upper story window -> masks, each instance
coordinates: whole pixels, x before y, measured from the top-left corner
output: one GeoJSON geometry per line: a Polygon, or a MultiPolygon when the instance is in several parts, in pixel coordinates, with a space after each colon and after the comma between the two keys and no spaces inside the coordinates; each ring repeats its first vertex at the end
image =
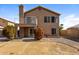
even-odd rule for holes
{"type": "Polygon", "coordinates": [[[54,23],[56,19],[56,17],[52,16],[51,17],[51,22],[54,23]]]}
{"type": "Polygon", "coordinates": [[[46,17],[48,18],[48,22],[50,22],[51,18],[50,16],[46,17]]]}
{"type": "Polygon", "coordinates": [[[44,19],[44,23],[54,23],[56,21],[56,17],[52,16],[45,16],[44,19]]]}
{"type": "Polygon", "coordinates": [[[37,24],[37,20],[36,17],[32,16],[26,16],[25,19],[25,24],[37,24]]]}
{"type": "Polygon", "coordinates": [[[47,17],[45,15],[44,20],[44,22],[47,23],[48,21],[47,17]]]}

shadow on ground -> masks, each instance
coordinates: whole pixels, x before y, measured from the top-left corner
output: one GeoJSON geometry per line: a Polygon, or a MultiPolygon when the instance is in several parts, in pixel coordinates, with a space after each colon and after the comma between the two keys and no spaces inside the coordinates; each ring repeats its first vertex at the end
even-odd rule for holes
{"type": "Polygon", "coordinates": [[[38,40],[31,39],[29,40],[23,40],[21,41],[27,42],[38,41],[38,40]]]}
{"type": "Polygon", "coordinates": [[[0,40],[0,42],[7,42],[11,40],[9,40],[0,40]]]}
{"type": "Polygon", "coordinates": [[[69,37],[64,37],[64,38],[74,41],[79,42],[79,38],[69,37]]]}
{"type": "Polygon", "coordinates": [[[79,42],[79,39],[75,38],[67,38],[74,41],[79,42]]]}

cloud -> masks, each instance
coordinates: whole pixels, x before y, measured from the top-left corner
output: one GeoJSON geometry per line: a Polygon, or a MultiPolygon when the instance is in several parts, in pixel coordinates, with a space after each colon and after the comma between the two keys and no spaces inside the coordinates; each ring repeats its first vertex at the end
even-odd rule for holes
{"type": "Polygon", "coordinates": [[[79,16],[78,18],[75,14],[72,14],[65,16],[61,19],[65,21],[63,21],[64,27],[64,29],[74,26],[78,24],[79,24],[79,16]]]}

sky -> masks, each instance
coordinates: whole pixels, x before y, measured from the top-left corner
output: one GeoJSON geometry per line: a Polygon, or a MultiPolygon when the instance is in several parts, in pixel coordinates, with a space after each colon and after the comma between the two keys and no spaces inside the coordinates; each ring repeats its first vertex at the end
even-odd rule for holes
{"type": "MultiPolygon", "coordinates": [[[[39,6],[39,5],[54,11],[60,13],[61,14],[60,17],[60,24],[63,24],[64,28],[65,29],[73,26],[79,24],[79,4],[24,4],[24,10],[27,11],[38,6],[39,6]]],[[[18,9],[19,4],[0,4],[0,17],[8,20],[11,21],[18,23],[19,21],[19,7],[18,9]]]]}

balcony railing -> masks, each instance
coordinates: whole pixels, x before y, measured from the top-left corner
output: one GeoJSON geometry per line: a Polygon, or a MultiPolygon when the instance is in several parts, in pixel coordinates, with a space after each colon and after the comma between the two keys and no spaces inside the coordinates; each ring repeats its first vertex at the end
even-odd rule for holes
{"type": "Polygon", "coordinates": [[[36,17],[26,17],[25,20],[24,24],[29,25],[37,25],[37,21],[36,17]]]}

